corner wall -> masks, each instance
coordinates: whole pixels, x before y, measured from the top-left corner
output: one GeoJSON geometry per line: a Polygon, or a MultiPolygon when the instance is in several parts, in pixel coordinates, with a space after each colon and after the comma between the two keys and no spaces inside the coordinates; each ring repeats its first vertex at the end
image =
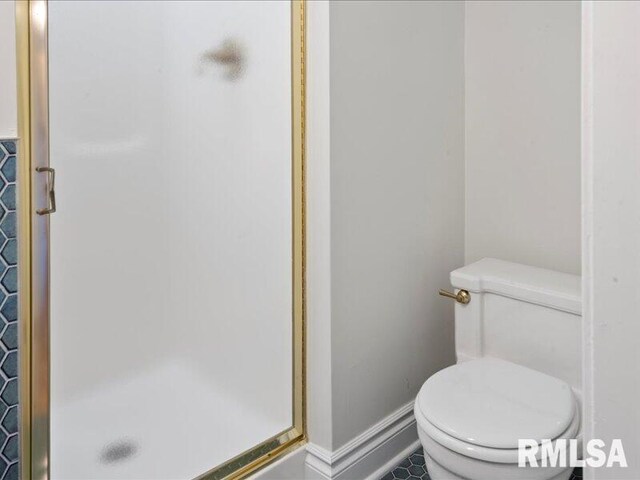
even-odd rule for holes
{"type": "Polygon", "coordinates": [[[14,1],[0,1],[0,74],[1,78],[0,85],[0,138],[9,138],[13,139],[17,137],[17,114],[16,69],[15,42],[16,38],[15,25],[15,6],[14,1]]]}
{"type": "Polygon", "coordinates": [[[449,286],[449,272],[463,264],[464,206],[464,169],[463,146],[464,122],[464,74],[463,61],[464,3],[458,2],[373,2],[345,1],[330,3],[331,175],[331,320],[333,447],[334,451],[413,400],[424,381],[437,370],[454,363],[453,304],[437,295],[438,288],[449,286]]]}
{"type": "Polygon", "coordinates": [[[638,407],[640,400],[640,351],[638,347],[640,299],[638,288],[640,281],[640,102],[640,57],[637,47],[640,43],[640,2],[585,2],[584,6],[583,95],[583,143],[584,229],[583,233],[584,265],[583,289],[584,295],[584,438],[604,440],[607,453],[613,439],[622,439],[628,468],[585,468],[584,478],[588,480],[635,480],[640,478],[640,411],[638,407]]]}
{"type": "Polygon", "coordinates": [[[576,274],[580,271],[580,3],[572,1],[544,2],[506,1],[500,2],[466,1],[465,38],[465,126],[466,198],[466,263],[492,257],[576,274]]]}

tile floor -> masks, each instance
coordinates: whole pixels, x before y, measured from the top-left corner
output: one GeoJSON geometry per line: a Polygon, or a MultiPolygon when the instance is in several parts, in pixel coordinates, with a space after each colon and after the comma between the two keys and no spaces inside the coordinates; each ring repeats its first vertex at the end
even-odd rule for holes
{"type": "Polygon", "coordinates": [[[399,464],[390,472],[385,475],[381,480],[395,480],[399,479],[404,480],[431,480],[427,472],[422,448],[420,448],[399,464]]]}
{"type": "MultiPolygon", "coordinates": [[[[421,447],[400,463],[390,472],[383,476],[381,480],[431,480],[426,470],[425,461],[422,448],[421,447]]],[[[570,480],[582,480],[582,469],[577,467],[574,471],[570,480]]]]}

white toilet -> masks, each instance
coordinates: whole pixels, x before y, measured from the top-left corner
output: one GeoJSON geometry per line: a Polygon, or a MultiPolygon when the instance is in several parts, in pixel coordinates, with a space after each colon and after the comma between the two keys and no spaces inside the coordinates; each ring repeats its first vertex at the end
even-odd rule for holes
{"type": "Polygon", "coordinates": [[[416,399],[414,411],[429,473],[432,480],[562,480],[570,478],[572,467],[518,467],[518,439],[580,439],[581,343],[581,310],[580,277],[488,258],[451,272],[451,283],[455,288],[469,293],[469,304],[455,303],[455,337],[457,364],[436,373],[425,382],[416,399]]]}

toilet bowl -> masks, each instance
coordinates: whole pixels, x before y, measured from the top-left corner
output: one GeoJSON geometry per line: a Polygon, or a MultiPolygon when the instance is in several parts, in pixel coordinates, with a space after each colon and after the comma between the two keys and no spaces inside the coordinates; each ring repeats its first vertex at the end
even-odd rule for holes
{"type": "Polygon", "coordinates": [[[569,478],[572,469],[568,467],[544,468],[524,468],[518,466],[518,439],[551,439],[576,439],[579,435],[580,419],[578,403],[570,386],[561,380],[503,360],[486,357],[450,367],[435,374],[424,384],[416,399],[414,410],[420,439],[424,447],[428,470],[433,480],[447,479],[502,480],[531,479],[541,480],[569,478]]]}
{"type": "Polygon", "coordinates": [[[432,480],[562,480],[571,478],[572,469],[567,462],[545,467],[519,466],[519,439],[555,442],[560,439],[581,439],[579,389],[580,359],[575,343],[580,337],[580,303],[579,280],[573,276],[492,259],[486,259],[451,273],[452,285],[469,291],[471,300],[467,305],[456,304],[456,350],[459,363],[436,373],[425,382],[416,399],[414,409],[419,437],[423,447],[428,471],[432,480]]]}

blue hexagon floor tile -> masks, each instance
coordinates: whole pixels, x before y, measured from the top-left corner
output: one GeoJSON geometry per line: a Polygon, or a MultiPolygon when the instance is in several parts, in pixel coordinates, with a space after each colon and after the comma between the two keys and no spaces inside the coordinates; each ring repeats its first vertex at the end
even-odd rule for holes
{"type": "Polygon", "coordinates": [[[16,142],[12,140],[0,140],[0,480],[18,479],[19,472],[18,457],[19,446],[18,431],[18,366],[17,289],[16,212],[16,142]]]}
{"type": "MultiPolygon", "coordinates": [[[[394,469],[383,476],[381,480],[430,480],[426,467],[424,456],[422,447],[398,464],[394,469]]],[[[570,480],[582,480],[582,468],[576,468],[573,472],[570,480]]]]}
{"type": "Polygon", "coordinates": [[[430,480],[426,467],[422,448],[421,447],[400,463],[390,472],[383,476],[381,480],[430,480]]]}

